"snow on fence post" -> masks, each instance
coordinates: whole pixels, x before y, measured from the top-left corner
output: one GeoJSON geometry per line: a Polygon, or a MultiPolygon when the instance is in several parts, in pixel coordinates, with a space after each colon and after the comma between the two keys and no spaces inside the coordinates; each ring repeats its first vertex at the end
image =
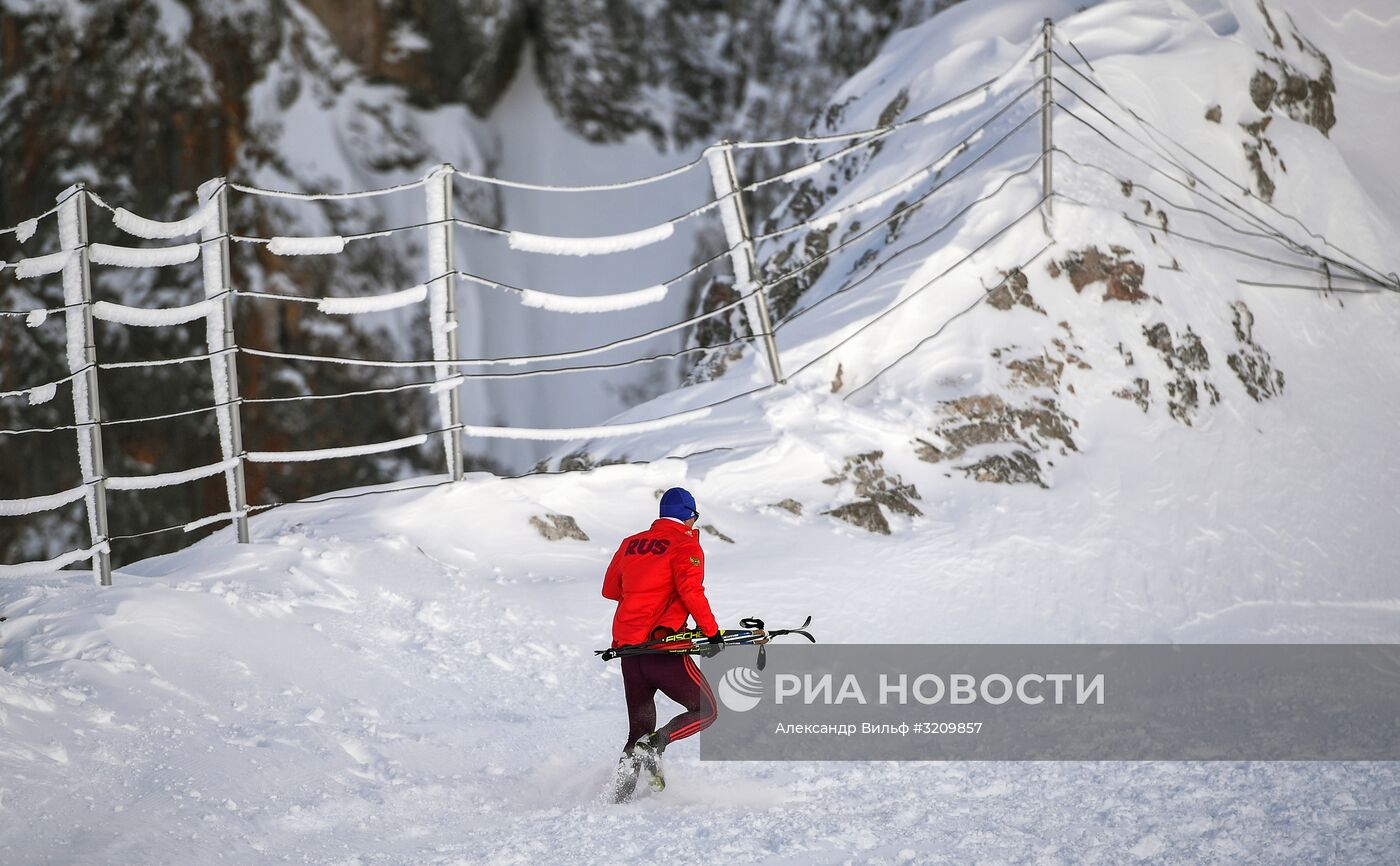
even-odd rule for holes
{"type": "Polygon", "coordinates": [[[725,141],[708,151],[707,159],[730,253],[735,280],[735,288],[741,295],[753,293],[744,303],[752,337],[762,339],[773,381],[780,384],[784,381],[766,298],[766,288],[758,277],[758,265],[733,158],[733,142],[725,141]]]}
{"type": "Polygon", "coordinates": [[[1052,160],[1053,144],[1052,127],[1053,123],[1052,58],[1053,23],[1051,18],[1045,18],[1043,22],[1042,75],[1042,105],[1041,109],[1042,151],[1042,189],[1044,197],[1042,215],[1043,226],[1046,234],[1050,235],[1050,225],[1053,214],[1053,189],[1052,160]]]}
{"type": "MultiPolygon", "coordinates": [[[[425,183],[426,219],[437,224],[428,228],[428,246],[430,321],[434,360],[447,360],[455,357],[457,320],[456,303],[456,276],[454,268],[452,206],[454,167],[443,163],[430,171],[425,183]]],[[[444,443],[448,474],[454,482],[463,478],[461,405],[459,387],[444,386],[437,389],[441,427],[445,428],[444,443]]],[[[456,371],[450,364],[435,365],[435,377],[439,383],[452,378],[456,371]]]]}
{"type": "Polygon", "coordinates": [[[241,433],[241,418],[237,372],[237,352],[227,351],[236,347],[234,308],[234,296],[231,290],[227,197],[228,186],[225,178],[216,178],[202,184],[198,192],[201,207],[209,207],[213,202],[211,216],[201,229],[201,259],[206,300],[213,300],[208,311],[206,337],[210,358],[210,367],[222,457],[225,462],[234,461],[232,466],[224,471],[230,512],[234,515],[238,543],[249,543],[245,465],[241,433]]]}
{"type": "Polygon", "coordinates": [[[81,314],[66,316],[67,359],[70,372],[76,374],[72,381],[75,422],[77,426],[77,444],[92,546],[95,552],[92,567],[104,587],[112,584],[108,532],[105,469],[102,450],[101,421],[88,244],[87,208],[88,194],[84,183],[79,183],[60,194],[58,216],[61,249],[75,251],[61,270],[65,305],[81,305],[81,314]]]}

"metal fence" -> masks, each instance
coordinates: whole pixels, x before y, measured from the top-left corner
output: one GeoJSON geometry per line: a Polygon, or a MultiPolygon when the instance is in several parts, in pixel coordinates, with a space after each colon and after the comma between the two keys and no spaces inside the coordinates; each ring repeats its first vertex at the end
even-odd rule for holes
{"type": "Polygon", "coordinates": [[[0,577],[45,573],[89,558],[103,585],[111,583],[110,542],[108,527],[107,491],[153,489],[223,475],[228,509],[187,523],[142,533],[189,531],[229,521],[247,543],[249,514],[274,505],[248,505],[244,478],[245,464],[341,459],[415,447],[441,435],[449,484],[463,475],[462,436],[565,441],[640,433],[691,421],[732,400],[775,387],[802,373],[944,278],[1022,221],[1038,213],[1050,238],[1054,199],[1090,206],[1054,190],[1053,155],[1119,184],[1131,179],[1066,151],[1053,138],[1056,111],[1093,131],[1101,142],[1183,189],[1199,206],[1180,204],[1152,191],[1167,208],[1207,217],[1250,244],[1269,243],[1271,254],[1167,229],[1123,214],[1124,219],[1173,236],[1326,278],[1326,288],[1343,291],[1400,291],[1395,275],[1381,274],[1267,203],[1240,204],[1250,191],[1143,118],[1109,92],[1071,42],[1079,64],[1065,60],[1048,19],[1038,40],[1004,72],[906,120],[854,132],[713,144],[690,162],[653,176],[620,183],[555,187],[480,176],[442,164],[410,184],[357,192],[315,193],[262,189],[218,178],[200,186],[196,211],[184,220],[160,223],[110,205],[81,183],[61,192],[52,210],[3,231],[26,241],[44,218],[56,217],[60,250],[0,266],[18,280],[62,274],[64,304],[50,309],[0,311],[35,324],[52,314],[66,317],[68,376],[2,394],[44,403],[64,384],[72,388],[74,424],[0,431],[3,436],[75,432],[83,482],[69,490],[23,499],[0,499],[0,517],[39,513],[84,501],[91,544],[46,561],[0,566],[0,577]],[[762,353],[771,377],[767,384],[698,408],[639,422],[556,429],[481,426],[463,423],[459,387],[469,379],[545,375],[613,368],[711,350],[749,341],[762,353]],[[714,309],[614,341],[573,351],[503,358],[461,358],[456,352],[457,296],[464,283],[513,292],[528,307],[602,315],[659,301],[672,286],[727,262],[739,297],[714,309]],[[609,254],[636,249],[669,237],[677,225],[712,211],[722,220],[727,248],[661,284],[613,295],[578,298],[504,284],[458,268],[453,254],[456,231],[480,232],[504,237],[515,251],[558,255],[609,254]],[[1035,205],[992,232],[973,251],[786,376],[776,335],[791,321],[861,285],[889,262],[928,243],[980,205],[1039,167],[1041,194],[1035,205]],[[567,195],[640,187],[703,168],[710,176],[713,198],[667,221],[630,233],[597,237],[552,237],[485,225],[453,215],[453,184],[457,181],[567,195]],[[986,119],[938,158],[859,201],[760,234],[753,231],[744,196],[770,184],[795,184],[815,171],[904,130],[935,122],[948,110],[995,92],[1015,94],[987,107],[986,119]],[[249,296],[316,305],[324,313],[353,315],[428,303],[433,357],[417,361],[389,361],[280,352],[241,346],[233,322],[236,299],[249,296]],[[404,290],[360,298],[317,298],[238,289],[229,275],[231,244],[257,244],[281,256],[338,255],[348,245],[406,232],[427,232],[426,282],[404,290]],[[390,441],[307,451],[245,451],[240,410],[246,404],[367,395],[422,388],[435,395],[437,418],[416,435],[390,441]],[[768,303],[773,288],[805,274],[941,192],[1022,131],[1038,130],[1041,142],[1033,158],[932,232],[905,245],[859,275],[853,273],[834,291],[774,322],[768,303]],[[316,201],[372,197],[421,189],[424,221],[345,236],[259,237],[238,234],[229,223],[229,194],[316,201]],[[205,412],[216,412],[221,459],[182,471],[132,477],[110,476],[103,467],[102,425],[138,424],[205,412]],[[240,397],[236,360],[241,355],[309,362],[431,370],[430,381],[333,395],[268,398],[240,397]],[[102,419],[99,389],[103,369],[207,362],[215,395],[213,405],[183,412],[115,421],[102,419]],[[156,268],[197,261],[202,265],[204,298],[186,306],[146,310],[92,299],[91,274],[95,267],[156,268]],[[100,361],[92,338],[95,319],[137,327],[169,326],[205,319],[207,352],[159,361],[100,361]],[[898,198],[903,205],[788,271],[763,277],[758,245],[838,222],[898,198]],[[586,363],[588,357],[685,329],[742,307],[751,331],[733,340],[604,364],[586,363]],[[735,167],[735,151],[793,146],[839,147],[775,176],[742,184],[735,167]],[[116,246],[89,242],[88,223],[93,208],[108,213],[115,228],[145,241],[198,237],[172,246],[116,246]],[[979,147],[982,132],[1017,111],[1025,114],[991,144],[979,147]],[[1258,211],[1294,222],[1310,239],[1300,241],[1258,211]],[[490,368],[556,361],[560,366],[499,373],[490,368]],[[1059,67],[1074,73],[1073,87],[1056,73],[1059,67]]]}

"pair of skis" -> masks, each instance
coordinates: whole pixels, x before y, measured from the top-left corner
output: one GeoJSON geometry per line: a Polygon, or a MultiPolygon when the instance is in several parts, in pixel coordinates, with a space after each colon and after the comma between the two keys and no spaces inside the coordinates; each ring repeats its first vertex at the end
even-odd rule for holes
{"type": "Polygon", "coordinates": [[[719,643],[711,643],[706,635],[696,630],[679,632],[665,638],[594,651],[604,661],[638,655],[661,654],[692,654],[704,656],[713,656],[727,646],[759,645],[758,669],[762,670],[766,662],[766,644],[774,638],[794,634],[799,635],[816,644],[816,640],[807,630],[812,621],[809,615],[798,628],[766,630],[763,620],[756,618],[745,618],[740,621],[741,630],[721,630],[719,643]]]}

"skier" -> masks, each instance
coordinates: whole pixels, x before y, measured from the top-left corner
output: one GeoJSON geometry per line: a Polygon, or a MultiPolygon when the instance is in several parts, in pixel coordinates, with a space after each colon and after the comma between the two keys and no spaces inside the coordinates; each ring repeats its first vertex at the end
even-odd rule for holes
{"type": "MultiPolygon", "coordinates": [[[[709,644],[721,644],[723,637],[703,590],[704,556],[694,526],[699,515],[693,495],[678,487],[666,490],[660,500],[659,517],[648,530],[624,539],[607,568],[601,595],[618,603],[613,622],[613,647],[664,638],[680,631],[691,616],[709,644]]],[[[617,803],[631,798],[641,772],[645,770],[654,791],[665,789],[660,757],[668,744],[701,731],[714,722],[718,711],[709,683],[689,655],[662,653],[622,657],[621,661],[629,720],[629,734],[616,772],[614,793],[617,803]],[[654,699],[658,689],[686,709],[658,730],[654,699]]]]}

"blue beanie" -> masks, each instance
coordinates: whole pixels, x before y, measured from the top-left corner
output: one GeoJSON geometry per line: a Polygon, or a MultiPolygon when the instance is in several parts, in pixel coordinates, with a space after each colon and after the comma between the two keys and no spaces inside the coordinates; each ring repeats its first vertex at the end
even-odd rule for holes
{"type": "Polygon", "coordinates": [[[687,521],[698,516],[695,500],[691,493],[681,487],[674,487],[665,491],[661,498],[660,503],[659,515],[664,518],[668,517],[683,521],[687,521]]]}

